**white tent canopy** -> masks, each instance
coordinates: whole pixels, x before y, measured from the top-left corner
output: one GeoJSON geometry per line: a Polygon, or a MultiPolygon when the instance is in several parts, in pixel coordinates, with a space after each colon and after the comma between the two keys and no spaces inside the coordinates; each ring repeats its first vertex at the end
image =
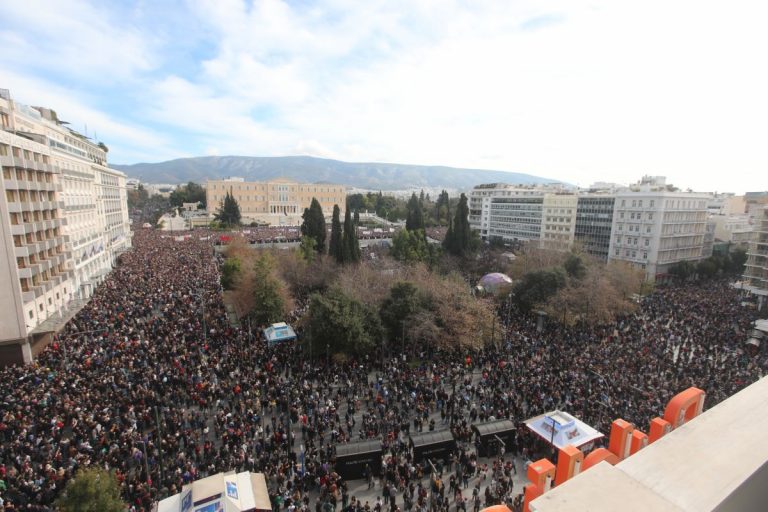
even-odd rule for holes
{"type": "Polygon", "coordinates": [[[571,445],[578,447],[595,440],[603,437],[603,434],[575,417],[565,412],[555,410],[529,419],[525,423],[528,428],[549,443],[560,449],[566,446],[571,445]]]}
{"type": "Polygon", "coordinates": [[[264,329],[264,334],[270,346],[284,341],[296,340],[296,335],[292,327],[284,322],[275,323],[264,329]]]}

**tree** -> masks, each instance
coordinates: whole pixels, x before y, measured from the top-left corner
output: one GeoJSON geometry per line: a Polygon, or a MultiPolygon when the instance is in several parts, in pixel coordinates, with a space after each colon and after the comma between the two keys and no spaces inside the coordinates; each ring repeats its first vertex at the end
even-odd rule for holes
{"type": "Polygon", "coordinates": [[[143,208],[147,204],[148,198],[148,191],[144,188],[143,184],[139,184],[136,190],[127,190],[127,201],[129,209],[138,208],[143,208]]]}
{"type": "Polygon", "coordinates": [[[446,223],[449,223],[450,209],[450,200],[447,191],[442,190],[435,204],[435,219],[438,224],[440,223],[443,216],[442,213],[444,210],[445,214],[446,223]]]}
{"type": "Polygon", "coordinates": [[[684,260],[671,265],[668,271],[669,274],[681,280],[686,280],[692,276],[695,271],[695,267],[690,261],[684,260]]]}
{"type": "Polygon", "coordinates": [[[579,255],[572,253],[567,256],[567,258],[563,265],[566,272],[569,277],[578,280],[582,279],[586,273],[586,268],[583,261],[579,255]]]}
{"type": "Polygon", "coordinates": [[[63,492],[56,502],[57,508],[63,512],[124,512],[128,506],[120,499],[120,486],[114,474],[97,467],[79,469],[73,478],[67,484],[63,492]]]}
{"type": "Polygon", "coordinates": [[[302,236],[300,242],[299,251],[301,255],[303,260],[307,263],[311,263],[314,261],[316,253],[315,250],[315,241],[313,238],[306,236],[302,236]]]}
{"type": "Polygon", "coordinates": [[[412,231],[421,230],[423,231],[425,227],[424,222],[424,218],[422,208],[422,203],[416,195],[414,192],[407,204],[406,230],[412,231]]]}
{"type": "Polygon", "coordinates": [[[422,305],[418,295],[418,290],[413,283],[401,281],[397,283],[391,288],[390,295],[381,305],[380,312],[382,323],[387,330],[390,340],[401,338],[404,334],[404,323],[410,320],[418,313],[422,310],[422,305]]]}
{"type": "Polygon", "coordinates": [[[399,230],[393,237],[390,251],[390,255],[399,261],[411,264],[419,262],[426,262],[430,267],[434,265],[438,256],[437,249],[434,245],[427,242],[424,232],[420,230],[415,231],[403,230],[399,230]]]}
{"type": "Polygon", "coordinates": [[[354,214],[353,219],[356,227],[357,226],[360,224],[360,215],[359,210],[354,210],[354,214]]]}
{"type": "Polygon", "coordinates": [[[240,273],[241,267],[241,263],[239,259],[235,257],[228,257],[221,266],[221,276],[220,280],[222,287],[226,290],[232,289],[235,281],[236,276],[240,273]]]}
{"type": "Polygon", "coordinates": [[[717,275],[719,269],[713,258],[709,258],[704,260],[699,261],[696,265],[696,274],[701,278],[710,279],[717,275]]]}
{"type": "Polygon", "coordinates": [[[319,253],[324,253],[326,248],[325,246],[326,238],[326,229],[325,218],[319,202],[313,197],[309,208],[305,210],[302,216],[303,222],[301,226],[301,231],[302,235],[312,237],[315,241],[315,250],[319,253]]]}
{"type": "Polygon", "coordinates": [[[745,265],[748,257],[745,249],[741,248],[737,248],[730,253],[724,266],[727,273],[735,275],[740,275],[744,273],[745,265]]]}
{"type": "Polygon", "coordinates": [[[285,303],[280,292],[279,284],[272,274],[273,270],[273,263],[271,258],[268,254],[264,254],[255,260],[253,271],[252,291],[253,301],[250,313],[257,325],[267,325],[281,320],[285,312],[285,303]]]}
{"type": "Polygon", "coordinates": [[[205,189],[199,184],[191,181],[184,185],[177,187],[170,195],[170,202],[173,207],[181,207],[185,203],[201,203],[202,207],[206,207],[206,196],[205,189]]]}
{"type": "Polygon", "coordinates": [[[350,263],[358,263],[361,259],[361,252],[356,233],[356,229],[351,219],[351,213],[349,209],[346,209],[342,237],[342,256],[341,261],[343,264],[350,263]]]}
{"type": "Polygon", "coordinates": [[[356,355],[366,354],[379,345],[382,335],[382,328],[378,314],[374,309],[348,296],[339,287],[333,287],[324,294],[313,294],[310,299],[309,310],[307,314],[307,333],[306,338],[310,350],[317,355],[327,350],[334,354],[341,353],[356,355]]]}
{"type": "Polygon", "coordinates": [[[449,228],[443,243],[443,247],[451,254],[461,257],[467,257],[472,251],[474,246],[477,242],[473,243],[473,239],[468,219],[469,213],[466,194],[462,193],[459,202],[454,219],[449,228]]]}
{"type": "Polygon", "coordinates": [[[218,209],[214,216],[215,221],[216,221],[227,227],[240,225],[241,219],[241,214],[239,205],[236,200],[231,194],[230,192],[227,192],[218,209]]]}
{"type": "Polygon", "coordinates": [[[338,205],[334,205],[332,219],[330,243],[329,244],[329,253],[335,260],[339,264],[343,263],[342,230],[340,219],[340,210],[338,205]]]}
{"type": "Polygon", "coordinates": [[[614,322],[618,316],[630,313],[637,308],[637,304],[632,300],[632,296],[624,294],[624,290],[618,288],[613,284],[605,266],[601,263],[596,263],[584,268],[584,273],[580,279],[571,279],[566,286],[560,289],[543,305],[543,309],[554,319],[562,319],[563,323],[572,324],[578,321],[603,325],[614,322]]]}
{"type": "Polygon", "coordinates": [[[545,303],[562,288],[566,285],[566,272],[561,268],[538,271],[525,274],[519,282],[514,286],[513,293],[514,301],[517,307],[522,311],[527,312],[531,310],[535,307],[540,307],[545,303]]]}

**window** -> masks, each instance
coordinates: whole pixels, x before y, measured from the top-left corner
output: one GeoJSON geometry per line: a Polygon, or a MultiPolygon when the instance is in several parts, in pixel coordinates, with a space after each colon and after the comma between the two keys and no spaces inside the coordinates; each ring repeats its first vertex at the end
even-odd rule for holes
{"type": "Polygon", "coordinates": [[[643,259],[647,259],[648,257],[648,253],[649,252],[645,251],[643,253],[643,259]]]}
{"type": "Polygon", "coordinates": [[[650,207],[654,207],[655,202],[654,200],[650,200],[650,207]]]}
{"type": "Polygon", "coordinates": [[[31,308],[28,313],[29,318],[33,320],[34,312],[31,308]]]}

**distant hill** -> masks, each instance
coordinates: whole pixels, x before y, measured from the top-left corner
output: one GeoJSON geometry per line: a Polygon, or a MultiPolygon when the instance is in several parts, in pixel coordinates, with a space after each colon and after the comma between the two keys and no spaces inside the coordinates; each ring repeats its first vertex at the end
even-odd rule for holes
{"type": "Polygon", "coordinates": [[[502,171],[384,163],[354,163],[304,156],[265,157],[225,156],[185,158],[156,163],[141,163],[130,165],[111,164],[113,168],[123,171],[131,178],[137,178],[146,183],[185,183],[189,181],[203,183],[208,179],[220,179],[232,176],[242,177],[249,181],[259,181],[282,177],[309,183],[321,182],[336,183],[359,188],[375,190],[400,190],[414,188],[439,188],[467,190],[478,184],[500,182],[525,184],[546,183],[557,181],[526,174],[502,171]]]}

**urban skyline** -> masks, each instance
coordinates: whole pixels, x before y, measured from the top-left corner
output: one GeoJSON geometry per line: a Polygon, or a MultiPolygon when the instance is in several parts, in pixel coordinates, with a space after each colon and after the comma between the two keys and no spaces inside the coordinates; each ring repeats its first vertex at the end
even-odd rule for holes
{"type": "Polygon", "coordinates": [[[450,2],[393,4],[389,2],[210,2],[102,5],[84,0],[62,2],[7,2],[0,25],[0,77],[22,103],[54,107],[74,128],[109,144],[111,162],[124,164],[209,154],[272,155],[306,154],[356,162],[373,161],[443,165],[524,172],[585,186],[599,180],[629,184],[642,175],[663,175],[681,189],[740,193],[763,189],[768,157],[762,147],[768,103],[764,95],[768,74],[756,63],[768,37],[758,24],[765,6],[747,0],[721,6],[688,2],[553,2],[544,8],[533,2],[473,4],[470,8],[450,2]]]}

